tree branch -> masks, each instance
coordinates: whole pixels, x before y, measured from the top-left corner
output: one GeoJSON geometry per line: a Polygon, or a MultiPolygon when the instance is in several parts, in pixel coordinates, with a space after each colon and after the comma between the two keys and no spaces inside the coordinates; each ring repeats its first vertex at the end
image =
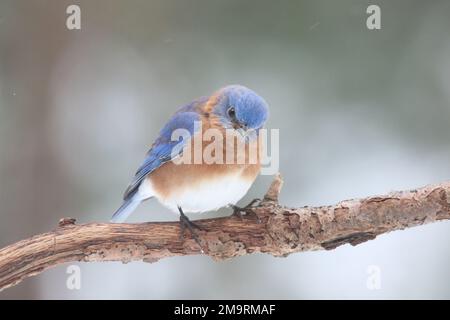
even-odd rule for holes
{"type": "MultiPolygon", "coordinates": [[[[330,250],[347,243],[354,245],[373,239],[380,234],[450,218],[450,182],[427,186],[421,189],[392,193],[388,195],[343,201],[333,206],[290,208],[278,204],[278,196],[282,183],[279,174],[273,182],[262,202],[252,209],[257,216],[250,214],[241,218],[234,216],[196,221],[207,231],[198,231],[201,243],[205,253],[217,261],[256,252],[268,253],[274,256],[286,256],[294,252],[325,249],[330,250]]],[[[200,254],[201,250],[188,231],[184,239],[180,238],[179,222],[162,222],[126,224],[92,223],[76,225],[74,219],[66,218],[61,220],[56,230],[26,239],[6,247],[0,250],[0,290],[15,285],[27,277],[35,275],[49,268],[66,262],[81,261],[119,261],[126,262],[139,260],[154,262],[166,257],[200,254]]]]}

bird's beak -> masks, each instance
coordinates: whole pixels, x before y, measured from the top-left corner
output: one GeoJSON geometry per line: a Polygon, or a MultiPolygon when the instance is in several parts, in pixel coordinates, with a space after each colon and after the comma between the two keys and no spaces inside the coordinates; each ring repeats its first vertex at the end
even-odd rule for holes
{"type": "Polygon", "coordinates": [[[242,136],[240,137],[246,138],[249,132],[249,129],[247,125],[235,123],[233,126],[233,128],[242,136]]]}
{"type": "Polygon", "coordinates": [[[246,135],[246,130],[241,127],[240,126],[239,128],[235,130],[238,132],[244,139],[246,135]]]}
{"type": "Polygon", "coordinates": [[[250,136],[253,129],[249,129],[248,126],[244,125],[241,125],[236,129],[243,138],[246,138],[250,136]]]}

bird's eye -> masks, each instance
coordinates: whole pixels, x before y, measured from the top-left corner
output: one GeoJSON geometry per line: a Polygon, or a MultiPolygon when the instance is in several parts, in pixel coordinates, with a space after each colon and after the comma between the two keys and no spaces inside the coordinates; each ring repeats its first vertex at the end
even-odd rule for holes
{"type": "Polygon", "coordinates": [[[229,118],[235,119],[236,115],[235,113],[235,109],[234,107],[230,107],[227,112],[229,113],[227,114],[231,117],[229,118]]]}

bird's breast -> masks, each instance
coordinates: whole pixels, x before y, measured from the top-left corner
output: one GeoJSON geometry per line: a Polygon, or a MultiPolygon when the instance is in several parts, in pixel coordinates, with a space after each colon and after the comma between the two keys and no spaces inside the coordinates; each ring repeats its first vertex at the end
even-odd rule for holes
{"type": "MultiPolygon", "coordinates": [[[[189,155],[187,164],[174,161],[170,161],[162,165],[148,176],[142,187],[147,193],[155,196],[160,202],[174,211],[178,211],[177,206],[181,207],[186,212],[202,212],[214,210],[230,204],[236,204],[247,192],[259,173],[260,165],[257,140],[243,147],[244,157],[243,163],[238,161],[238,148],[232,149],[231,163],[224,161],[220,163],[208,163],[204,161],[199,164],[195,163],[194,152],[187,148],[192,148],[193,144],[189,144],[183,150],[183,154],[189,155]],[[256,154],[256,161],[251,161],[250,154],[256,154]]],[[[223,149],[222,155],[226,156],[231,140],[219,145],[219,149],[223,149]]],[[[211,145],[203,141],[200,150],[204,157],[211,145]]]]}
{"type": "Polygon", "coordinates": [[[230,204],[236,204],[247,192],[251,186],[259,172],[259,165],[253,165],[178,165],[168,162],[161,167],[147,178],[146,184],[151,189],[154,196],[164,205],[177,212],[177,206],[179,206],[186,212],[202,212],[214,210],[230,204]]]}

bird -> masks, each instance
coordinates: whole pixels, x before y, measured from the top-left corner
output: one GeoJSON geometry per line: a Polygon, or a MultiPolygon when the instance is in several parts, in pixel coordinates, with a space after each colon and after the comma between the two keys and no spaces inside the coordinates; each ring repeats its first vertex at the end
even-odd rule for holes
{"type": "MultiPolygon", "coordinates": [[[[187,218],[186,213],[198,213],[216,210],[223,207],[230,206],[235,209],[240,209],[235,205],[247,192],[259,174],[261,167],[261,156],[262,146],[259,140],[261,130],[269,117],[268,103],[254,91],[244,86],[235,84],[223,87],[210,95],[199,98],[179,108],[162,128],[124,194],[122,204],[113,215],[111,221],[117,223],[124,222],[135,209],[145,200],[155,198],[163,205],[180,215],[181,228],[187,226],[193,234],[193,228],[202,228],[187,218]],[[217,146],[211,156],[226,155],[231,148],[231,161],[218,161],[211,163],[205,161],[182,163],[176,163],[186,154],[185,160],[193,160],[196,155],[191,153],[196,140],[209,129],[220,134],[213,139],[217,146]],[[190,134],[183,139],[173,139],[172,133],[177,130],[190,134]],[[236,145],[236,136],[243,145],[244,155],[239,161],[239,149],[236,145]],[[257,160],[251,161],[249,155],[253,151],[257,160]],[[226,134],[229,132],[236,133],[229,138],[226,134]]],[[[204,138],[200,140],[200,151],[205,151],[209,143],[204,138]]]]}

